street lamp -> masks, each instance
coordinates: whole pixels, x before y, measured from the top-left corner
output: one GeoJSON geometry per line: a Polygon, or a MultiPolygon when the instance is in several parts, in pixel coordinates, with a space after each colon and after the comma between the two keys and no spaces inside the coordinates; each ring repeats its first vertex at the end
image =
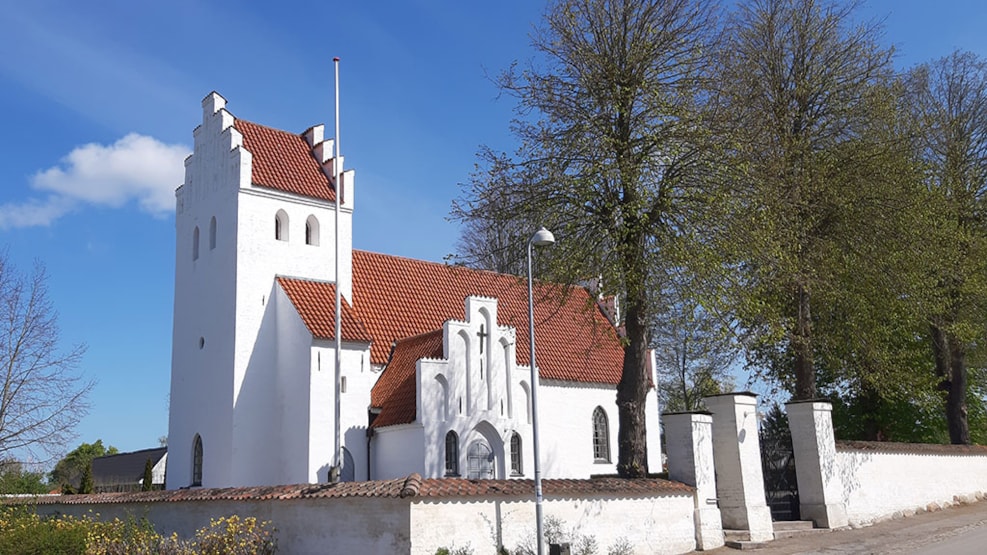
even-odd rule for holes
{"type": "Polygon", "coordinates": [[[539,379],[536,367],[534,319],[532,266],[532,246],[542,247],[551,245],[555,243],[554,235],[546,228],[542,227],[528,240],[527,251],[529,322],[532,419],[535,492],[536,500],[536,539],[538,555],[543,555],[543,533],[541,472],[539,450],[539,433],[537,395],[539,379]]]}

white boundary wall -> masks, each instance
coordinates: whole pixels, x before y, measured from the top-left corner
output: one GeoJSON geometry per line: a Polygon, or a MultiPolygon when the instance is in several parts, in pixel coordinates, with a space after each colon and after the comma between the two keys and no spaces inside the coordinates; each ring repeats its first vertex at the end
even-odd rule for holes
{"type": "Polygon", "coordinates": [[[910,515],[920,511],[934,510],[957,503],[966,503],[987,498],[987,447],[982,446],[893,443],[889,442],[835,441],[832,428],[832,407],[828,401],[791,402],[787,405],[795,455],[803,517],[812,518],[818,527],[865,526],[886,519],[910,515]]]}
{"type": "MultiPolygon", "coordinates": [[[[58,503],[58,497],[48,497],[35,507],[39,514],[97,515],[103,520],[147,517],[159,533],[191,537],[211,519],[235,514],[272,522],[277,529],[278,551],[286,555],[336,553],[408,553],[416,555],[433,555],[439,547],[455,548],[469,545],[475,553],[494,553],[499,542],[510,550],[534,544],[535,510],[533,500],[515,495],[467,495],[431,497],[413,496],[408,498],[368,496],[325,498],[151,501],[82,502],[58,503]]],[[[600,554],[626,539],[635,554],[667,554],[688,553],[696,548],[693,519],[694,497],[690,491],[668,492],[553,497],[548,495],[544,504],[545,519],[558,519],[569,536],[562,539],[574,545],[579,536],[594,538],[600,554]]]]}
{"type": "MultiPolygon", "coordinates": [[[[946,454],[946,451],[960,446],[938,446],[944,453],[904,452],[908,445],[892,444],[882,450],[880,443],[849,442],[844,444],[837,443],[836,465],[843,482],[843,498],[850,524],[856,526],[865,525],[903,514],[911,514],[917,510],[936,509],[959,502],[971,502],[987,495],[987,451],[983,454],[946,454]]],[[[922,445],[917,447],[926,450],[934,446],[922,445]]]]}
{"type": "MultiPolygon", "coordinates": [[[[688,553],[696,548],[693,514],[694,496],[681,495],[672,497],[622,498],[584,498],[546,499],[543,505],[545,523],[557,518],[566,536],[562,541],[569,542],[574,552],[580,537],[594,539],[598,553],[605,553],[624,540],[633,547],[635,555],[688,553]]],[[[533,501],[514,498],[488,498],[467,502],[454,498],[414,503],[411,508],[412,555],[433,555],[440,546],[452,549],[468,545],[478,554],[495,552],[499,543],[513,553],[519,547],[535,548],[535,509],[533,501]]]]}

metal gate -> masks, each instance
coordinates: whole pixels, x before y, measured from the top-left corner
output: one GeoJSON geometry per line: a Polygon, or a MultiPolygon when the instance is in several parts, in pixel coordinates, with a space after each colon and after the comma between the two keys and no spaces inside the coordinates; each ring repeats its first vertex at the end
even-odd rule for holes
{"type": "Polygon", "coordinates": [[[760,428],[760,441],[766,501],[774,521],[787,521],[800,520],[800,508],[794,455],[790,430],[787,417],[777,404],[765,416],[760,428]]]}

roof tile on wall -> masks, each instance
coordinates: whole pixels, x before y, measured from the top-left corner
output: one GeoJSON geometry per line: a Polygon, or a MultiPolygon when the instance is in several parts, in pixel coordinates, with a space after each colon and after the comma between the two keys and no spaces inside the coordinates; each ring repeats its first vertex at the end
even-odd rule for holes
{"type": "MultiPolygon", "coordinates": [[[[433,498],[506,496],[511,497],[534,497],[534,480],[473,480],[457,478],[425,479],[415,473],[403,478],[331,484],[305,484],[227,488],[165,490],[144,492],[0,497],[0,505],[16,505],[150,503],[229,500],[247,501],[361,497],[366,498],[433,498]]],[[[588,479],[543,479],[543,492],[546,497],[562,498],[605,495],[615,497],[687,496],[693,494],[694,489],[682,483],[655,478],[637,479],[625,479],[607,477],[588,479]]]]}

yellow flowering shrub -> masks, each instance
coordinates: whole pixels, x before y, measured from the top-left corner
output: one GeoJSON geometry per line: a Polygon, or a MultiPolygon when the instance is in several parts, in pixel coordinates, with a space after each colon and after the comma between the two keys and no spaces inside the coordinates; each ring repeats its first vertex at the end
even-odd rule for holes
{"type": "Polygon", "coordinates": [[[198,530],[194,539],[183,539],[174,534],[163,537],[155,531],[150,523],[143,519],[101,521],[98,514],[79,517],[63,515],[44,517],[37,515],[31,507],[0,507],[0,555],[38,555],[56,553],[67,555],[273,555],[276,551],[275,530],[270,522],[260,522],[254,517],[242,518],[235,515],[212,520],[209,526],[198,530]]]}
{"type": "Polygon", "coordinates": [[[196,535],[197,546],[201,555],[269,555],[276,552],[275,528],[268,522],[259,522],[253,517],[241,518],[236,515],[211,520],[209,528],[199,529],[196,535]]]}

